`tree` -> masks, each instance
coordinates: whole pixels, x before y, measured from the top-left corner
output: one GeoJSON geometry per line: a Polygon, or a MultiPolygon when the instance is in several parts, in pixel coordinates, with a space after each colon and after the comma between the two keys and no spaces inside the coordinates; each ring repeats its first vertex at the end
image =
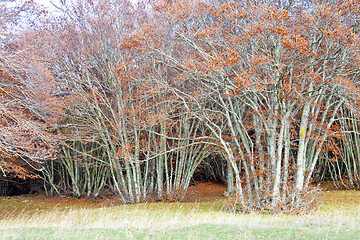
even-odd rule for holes
{"type": "Polygon", "coordinates": [[[0,168],[4,176],[9,176],[21,178],[32,177],[38,177],[37,172],[42,169],[42,162],[53,159],[56,155],[56,139],[52,133],[55,121],[56,102],[51,95],[54,86],[51,77],[42,63],[40,59],[33,58],[34,47],[24,40],[22,35],[26,25],[27,29],[37,27],[31,17],[27,18],[31,13],[32,17],[36,16],[40,17],[45,13],[31,2],[23,2],[12,7],[7,7],[6,2],[1,4],[1,10],[0,15],[1,19],[0,71],[0,112],[1,118],[0,149],[1,155],[0,168]]]}
{"type": "Polygon", "coordinates": [[[133,50],[144,52],[153,59],[145,69],[152,69],[161,85],[166,86],[195,118],[206,126],[207,139],[213,144],[220,146],[234,173],[239,205],[244,209],[296,209],[303,205],[304,195],[307,191],[311,176],[324,148],[329,145],[323,144],[333,135],[340,109],[346,104],[351,105],[349,99],[353,99],[354,95],[348,95],[343,89],[351,86],[355,89],[352,69],[357,68],[357,36],[354,30],[354,13],[349,3],[331,2],[314,2],[309,5],[298,3],[283,5],[259,4],[255,1],[237,2],[233,1],[217,2],[195,2],[177,1],[175,2],[162,2],[154,6],[156,24],[146,25],[139,31],[129,37],[128,44],[133,50]]]}

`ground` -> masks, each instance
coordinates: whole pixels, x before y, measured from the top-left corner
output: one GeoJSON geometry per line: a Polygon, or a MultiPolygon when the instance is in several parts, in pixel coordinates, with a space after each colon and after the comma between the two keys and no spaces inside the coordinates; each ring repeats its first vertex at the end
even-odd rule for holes
{"type": "Polygon", "coordinates": [[[200,183],[193,184],[195,185],[189,187],[186,199],[186,201],[197,202],[215,201],[222,197],[222,196],[226,190],[226,186],[224,184],[208,182],[200,182],[200,183]]]}
{"type": "Polygon", "coordinates": [[[194,202],[177,203],[151,203],[122,205],[117,200],[108,198],[98,200],[88,199],[58,198],[48,198],[40,195],[5,197],[0,197],[0,239],[126,239],[359,239],[360,233],[360,191],[331,191],[325,190],[319,198],[319,206],[311,212],[304,215],[288,215],[280,214],[274,215],[242,214],[223,211],[222,207],[226,201],[226,197],[222,197],[225,187],[219,184],[201,183],[190,187],[188,199],[194,202]]]}
{"type": "MultiPolygon", "coordinates": [[[[21,213],[33,214],[54,209],[61,210],[84,208],[91,208],[112,207],[122,205],[121,201],[115,198],[105,198],[93,199],[65,197],[47,197],[43,195],[35,194],[30,195],[25,195],[6,197],[1,197],[2,201],[0,204],[0,218],[2,217],[15,216],[21,213]]],[[[197,203],[215,201],[221,199],[222,195],[225,191],[225,185],[221,184],[206,182],[208,183],[198,183],[189,187],[187,195],[185,199],[186,202],[199,202],[197,203]]]]}

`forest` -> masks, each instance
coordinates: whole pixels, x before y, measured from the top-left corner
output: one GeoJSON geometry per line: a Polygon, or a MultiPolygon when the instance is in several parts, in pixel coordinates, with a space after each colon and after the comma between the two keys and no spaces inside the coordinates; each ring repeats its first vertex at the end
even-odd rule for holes
{"type": "Polygon", "coordinates": [[[216,181],[226,185],[225,196],[234,197],[237,212],[298,212],[310,205],[320,182],[331,181],[338,188],[360,190],[360,50],[360,2],[355,0],[143,0],[136,2],[125,0],[79,0],[70,4],[62,0],[57,7],[58,14],[52,14],[32,1],[15,1],[7,0],[0,3],[0,194],[4,196],[38,191],[48,196],[68,196],[90,198],[112,195],[125,204],[132,203],[168,201],[183,201],[189,187],[197,181],[216,181]]]}

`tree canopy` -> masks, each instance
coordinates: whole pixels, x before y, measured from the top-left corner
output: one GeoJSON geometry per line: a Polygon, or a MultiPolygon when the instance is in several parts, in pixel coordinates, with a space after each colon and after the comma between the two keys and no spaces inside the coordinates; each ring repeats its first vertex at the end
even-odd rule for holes
{"type": "MultiPolygon", "coordinates": [[[[350,0],[342,1],[233,0],[217,1],[140,1],[136,4],[123,0],[81,0],[72,5],[62,4],[63,16],[44,17],[31,27],[18,31],[7,32],[0,50],[0,151],[1,155],[0,168],[4,176],[41,178],[48,194],[96,197],[106,192],[117,195],[124,203],[160,200],[183,200],[195,171],[205,163],[220,174],[227,187],[227,194],[235,195],[239,211],[299,211],[308,205],[308,195],[314,188],[312,182],[329,177],[348,188],[359,188],[359,58],[359,2],[350,0]]],[[[12,16],[5,7],[0,13],[0,17],[12,16]]],[[[34,8],[39,17],[44,11],[34,8]]]]}

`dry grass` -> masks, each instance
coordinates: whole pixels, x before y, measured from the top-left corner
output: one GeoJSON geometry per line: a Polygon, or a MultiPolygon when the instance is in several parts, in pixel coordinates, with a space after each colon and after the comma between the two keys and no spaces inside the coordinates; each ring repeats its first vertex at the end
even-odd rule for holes
{"type": "Polygon", "coordinates": [[[310,236],[314,239],[350,239],[360,234],[360,191],[331,191],[322,193],[320,206],[304,216],[280,214],[276,215],[238,214],[221,211],[221,207],[224,203],[224,199],[199,203],[190,202],[186,203],[160,203],[125,205],[114,206],[118,203],[110,201],[103,201],[62,199],[57,202],[53,199],[41,199],[41,197],[24,197],[2,198],[0,202],[2,217],[0,221],[0,236],[4,239],[30,239],[34,237],[40,239],[70,239],[75,236],[80,239],[112,239],[127,238],[144,239],[148,238],[161,239],[173,238],[178,239],[186,238],[205,239],[291,239],[295,237],[307,240],[310,236]],[[11,209],[5,215],[6,208],[11,209]]]}

